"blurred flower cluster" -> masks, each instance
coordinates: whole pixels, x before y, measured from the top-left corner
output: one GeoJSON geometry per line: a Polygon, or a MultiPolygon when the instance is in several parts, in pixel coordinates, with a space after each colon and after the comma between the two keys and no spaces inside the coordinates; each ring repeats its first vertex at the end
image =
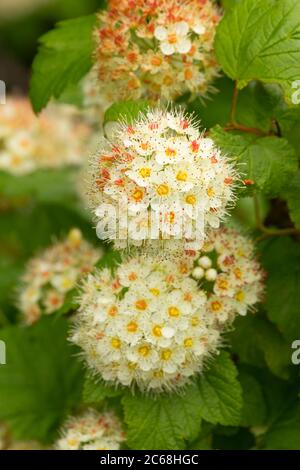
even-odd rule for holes
{"type": "Polygon", "coordinates": [[[42,314],[50,314],[58,310],[63,304],[69,292],[74,288],[81,277],[92,271],[94,264],[98,261],[102,254],[102,250],[98,248],[94,248],[90,243],[83,239],[80,230],[76,229],[72,229],[65,240],[55,243],[38,256],[30,260],[21,281],[22,286],[18,295],[18,305],[23,316],[23,321],[27,324],[31,324],[38,320],[42,314]]]}
{"type": "Polygon", "coordinates": [[[117,417],[111,412],[100,413],[92,409],[86,411],[79,416],[69,418],[61,432],[61,436],[57,441],[55,446],[56,450],[119,450],[121,442],[125,440],[125,437],[121,427],[121,424],[117,417]]]}
{"type": "Polygon", "coordinates": [[[12,97],[7,100],[6,105],[2,107],[0,117],[0,169],[15,175],[22,175],[30,173],[42,168],[57,168],[69,165],[81,165],[86,157],[86,144],[91,132],[90,128],[76,117],[72,108],[64,105],[52,105],[38,117],[33,114],[29,100],[19,97],[12,97]]]}

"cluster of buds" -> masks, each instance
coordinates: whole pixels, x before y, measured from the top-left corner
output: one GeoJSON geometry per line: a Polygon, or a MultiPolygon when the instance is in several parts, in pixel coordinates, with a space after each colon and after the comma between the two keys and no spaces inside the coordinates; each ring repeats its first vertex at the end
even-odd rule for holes
{"type": "Polygon", "coordinates": [[[90,128],[76,117],[71,108],[66,106],[52,105],[38,117],[35,116],[27,99],[14,97],[8,99],[6,105],[1,107],[0,122],[0,170],[8,172],[14,175],[24,175],[43,168],[58,168],[69,165],[82,165],[86,156],[86,142],[91,133],[90,128]]]}
{"type": "Polygon", "coordinates": [[[214,55],[213,44],[217,25],[220,19],[220,13],[217,6],[210,0],[191,0],[187,1],[173,0],[109,0],[108,10],[99,13],[99,25],[95,33],[97,44],[95,55],[95,72],[99,80],[99,92],[109,101],[146,98],[153,102],[160,100],[173,100],[188,91],[192,96],[204,96],[213,89],[211,83],[218,74],[219,69],[214,55]]]}
{"type": "Polygon", "coordinates": [[[88,197],[98,223],[97,231],[100,238],[115,240],[117,248],[123,248],[129,245],[145,245],[150,240],[149,245],[154,240],[177,240],[182,239],[189,243],[189,247],[200,248],[204,240],[208,227],[217,228],[226,214],[227,208],[235,202],[234,189],[238,179],[236,172],[232,163],[209,138],[199,131],[197,123],[180,111],[167,111],[158,109],[148,111],[131,125],[124,124],[115,134],[113,142],[104,140],[97,153],[90,161],[90,172],[88,197]]]}
{"type": "Polygon", "coordinates": [[[246,315],[247,311],[251,310],[262,299],[264,274],[255,256],[254,246],[252,241],[235,230],[226,228],[222,228],[216,231],[212,231],[210,235],[202,248],[201,252],[196,254],[194,265],[192,272],[192,277],[197,280],[202,288],[207,290],[208,294],[207,311],[214,315],[218,322],[222,324],[232,322],[237,315],[246,315]]]}
{"type": "Polygon", "coordinates": [[[103,413],[90,409],[76,417],[71,417],[66,423],[62,430],[61,435],[55,446],[56,450],[119,450],[121,444],[125,439],[124,433],[122,430],[121,424],[116,416],[110,412],[103,413]]]}
{"type": "Polygon", "coordinates": [[[23,319],[26,324],[31,324],[37,321],[42,314],[50,314],[56,311],[63,305],[67,295],[76,285],[79,280],[85,275],[93,270],[94,264],[101,258],[102,251],[93,247],[91,244],[83,239],[80,230],[76,229],[72,229],[65,240],[56,243],[47,249],[37,257],[30,260],[25,270],[22,280],[22,286],[18,294],[18,304],[24,318],[23,319]]]}

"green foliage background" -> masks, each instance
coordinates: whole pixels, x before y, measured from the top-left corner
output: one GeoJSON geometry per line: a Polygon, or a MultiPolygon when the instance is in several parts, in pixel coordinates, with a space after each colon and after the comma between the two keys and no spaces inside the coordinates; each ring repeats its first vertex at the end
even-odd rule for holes
{"type": "MultiPolygon", "coordinates": [[[[22,328],[17,323],[18,313],[14,305],[13,294],[27,259],[73,226],[80,227],[88,239],[97,243],[89,216],[81,206],[76,194],[74,170],[42,171],[20,179],[0,173],[0,339],[7,343],[7,365],[0,367],[0,420],[9,423],[14,439],[36,439],[50,446],[64,418],[86,406],[113,407],[123,420],[127,435],[126,446],[133,449],[300,449],[300,389],[299,366],[292,364],[292,342],[300,337],[299,293],[300,289],[300,105],[293,103],[293,82],[300,79],[300,4],[298,0],[223,0],[225,15],[218,28],[215,44],[216,53],[224,74],[214,84],[219,92],[203,105],[198,99],[188,105],[188,109],[196,113],[211,136],[225,152],[234,156],[244,172],[244,177],[254,183],[240,190],[238,205],[231,217],[256,238],[260,260],[268,273],[265,301],[255,315],[237,319],[220,355],[211,362],[203,375],[178,395],[145,396],[123,389],[115,390],[87,376],[74,350],[67,341],[68,320],[62,313],[43,319],[34,327],[22,328]]],[[[26,25],[36,25],[36,33],[41,33],[43,21],[89,15],[61,22],[40,39],[38,53],[33,62],[30,95],[34,110],[38,113],[51,98],[63,100],[92,66],[92,45],[91,33],[96,18],[92,13],[103,2],[78,2],[78,10],[72,11],[74,2],[64,1],[64,5],[22,21],[26,25]]],[[[0,33],[14,53],[27,61],[36,46],[31,35],[22,31],[27,40],[18,42],[12,39],[14,23],[4,25],[0,33]]],[[[146,103],[116,103],[106,114],[105,122],[114,121],[121,115],[132,118],[146,103]]],[[[100,265],[111,265],[116,257],[109,251],[100,265]]],[[[69,304],[64,307],[64,313],[69,311],[69,304]]]]}

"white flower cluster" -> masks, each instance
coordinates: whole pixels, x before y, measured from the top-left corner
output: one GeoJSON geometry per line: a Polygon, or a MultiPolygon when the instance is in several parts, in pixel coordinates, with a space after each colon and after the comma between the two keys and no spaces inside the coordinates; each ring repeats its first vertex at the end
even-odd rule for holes
{"type": "Polygon", "coordinates": [[[67,295],[76,285],[79,280],[85,275],[93,270],[93,265],[101,258],[102,251],[93,247],[91,244],[83,239],[80,230],[76,229],[72,229],[65,240],[57,243],[47,249],[40,255],[30,260],[26,268],[25,273],[22,278],[22,285],[18,297],[18,304],[23,315],[26,324],[31,324],[38,320],[42,314],[51,314],[60,308],[63,304],[67,295]]]}
{"type": "Polygon", "coordinates": [[[121,384],[127,386],[136,385],[143,390],[155,389],[160,390],[175,388],[185,384],[192,375],[201,371],[204,361],[216,351],[220,336],[220,331],[212,316],[206,312],[206,294],[189,275],[192,268],[192,260],[188,259],[180,262],[162,261],[157,258],[147,258],[139,257],[122,263],[117,269],[114,275],[107,269],[87,277],[83,283],[79,311],[71,340],[82,348],[88,365],[93,371],[101,375],[104,380],[121,384]]]}
{"type": "Polygon", "coordinates": [[[197,123],[180,111],[158,110],[149,111],[138,119],[131,125],[123,125],[116,134],[113,143],[105,140],[90,164],[91,170],[89,194],[90,204],[98,221],[98,235],[103,238],[119,239],[115,247],[122,248],[131,245],[141,245],[150,239],[168,240],[180,239],[189,240],[190,245],[200,249],[208,227],[217,228],[224,217],[227,209],[234,200],[234,187],[238,178],[233,165],[210,138],[199,132],[197,123]],[[113,222],[112,218],[116,218],[118,233],[103,232],[103,227],[113,222]],[[115,210],[104,217],[103,210],[105,205],[115,210]],[[127,218],[124,225],[125,214],[127,218]]]}
{"type": "Polygon", "coordinates": [[[121,424],[116,416],[110,412],[100,414],[100,413],[91,409],[79,416],[70,418],[66,423],[62,431],[62,436],[56,443],[56,450],[120,450],[120,445],[125,438],[124,433],[121,428],[121,424]]]}
{"type": "Polygon", "coordinates": [[[213,314],[219,323],[224,323],[234,320],[236,315],[246,315],[247,311],[253,309],[254,305],[261,300],[263,292],[263,285],[264,273],[255,257],[253,241],[233,229],[223,228],[211,233],[209,238],[202,248],[201,255],[197,254],[194,268],[192,272],[192,277],[200,282],[200,286],[204,289],[208,291],[207,311],[213,314]]]}
{"type": "Polygon", "coordinates": [[[215,34],[221,15],[216,3],[209,0],[162,0],[158,1],[140,0],[108,0],[108,9],[99,13],[99,25],[95,32],[96,46],[95,55],[95,72],[99,78],[98,93],[108,100],[114,101],[145,98],[154,103],[161,100],[173,100],[185,93],[189,93],[194,97],[202,97],[214,90],[211,84],[219,71],[213,48],[215,34]]]}
{"type": "Polygon", "coordinates": [[[86,156],[86,142],[91,133],[90,127],[77,119],[69,106],[52,105],[38,117],[35,116],[27,99],[12,97],[7,100],[6,105],[1,107],[0,122],[0,169],[15,175],[22,175],[30,173],[41,168],[57,168],[69,165],[82,165],[86,156]]]}

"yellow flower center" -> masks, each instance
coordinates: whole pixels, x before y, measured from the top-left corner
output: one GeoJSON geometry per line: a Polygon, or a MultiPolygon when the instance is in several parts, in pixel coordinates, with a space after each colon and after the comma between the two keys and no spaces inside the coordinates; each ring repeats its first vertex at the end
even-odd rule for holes
{"type": "Polygon", "coordinates": [[[169,194],[169,188],[166,184],[162,184],[158,186],[156,190],[158,195],[161,196],[165,196],[169,194]]]}
{"type": "Polygon", "coordinates": [[[161,359],[164,360],[168,360],[170,359],[172,355],[172,351],[168,349],[163,351],[162,351],[161,355],[161,359]]]}
{"type": "Polygon", "coordinates": [[[156,288],[152,288],[148,290],[154,295],[157,296],[161,295],[160,294],[160,290],[156,288]]]}
{"type": "Polygon", "coordinates": [[[220,310],[222,306],[221,302],[217,301],[213,301],[211,304],[212,311],[216,312],[220,310]]]}
{"type": "Polygon", "coordinates": [[[147,142],[142,142],[140,145],[141,149],[144,150],[148,150],[149,148],[149,143],[147,142]]]}
{"type": "Polygon", "coordinates": [[[169,86],[171,86],[173,83],[173,79],[172,77],[168,75],[167,77],[166,75],[163,81],[164,85],[169,86]]]}
{"type": "Polygon", "coordinates": [[[145,299],[140,299],[136,301],[135,304],[136,309],[144,311],[147,307],[147,303],[145,299]]]}
{"type": "Polygon", "coordinates": [[[70,446],[74,446],[78,444],[78,440],[76,439],[68,439],[68,443],[70,446]]]}
{"type": "Polygon", "coordinates": [[[237,279],[241,279],[242,277],[242,272],[239,268],[235,268],[234,271],[235,276],[237,279]]]}
{"type": "Polygon", "coordinates": [[[164,374],[163,375],[163,371],[154,371],[153,376],[156,378],[162,378],[164,374]]]}
{"type": "Polygon", "coordinates": [[[188,70],[185,70],[184,75],[186,80],[189,80],[193,78],[193,73],[190,69],[186,69],[188,70]]]}
{"type": "Polygon", "coordinates": [[[227,290],[229,286],[229,285],[228,281],[223,279],[223,281],[222,279],[219,283],[219,288],[225,290],[227,290]]]}
{"type": "Polygon", "coordinates": [[[139,347],[138,351],[141,356],[145,357],[149,355],[150,351],[150,347],[146,345],[144,346],[139,347]]]}
{"type": "Polygon", "coordinates": [[[111,306],[113,307],[110,307],[108,311],[108,315],[113,317],[117,315],[118,311],[118,308],[115,306],[111,306]]]}
{"type": "Polygon", "coordinates": [[[176,179],[179,181],[187,181],[188,174],[186,173],[188,172],[183,171],[179,171],[176,176],[176,179]]]}
{"type": "Polygon", "coordinates": [[[173,306],[172,306],[168,308],[168,312],[169,316],[173,317],[177,317],[180,316],[180,311],[177,307],[173,306]]]}
{"type": "Polygon", "coordinates": [[[199,323],[199,318],[197,317],[193,317],[191,320],[191,325],[193,326],[197,326],[199,323]]]}
{"type": "Polygon", "coordinates": [[[136,369],[137,364],[133,362],[129,362],[127,365],[128,369],[132,370],[136,369]]]}
{"type": "Polygon", "coordinates": [[[138,89],[140,86],[140,82],[136,79],[130,79],[128,82],[128,88],[132,90],[133,89],[138,89]]]}
{"type": "Polygon", "coordinates": [[[162,335],[161,328],[159,325],[157,325],[153,327],[152,331],[154,336],[159,337],[163,336],[162,335]]]}
{"type": "Polygon", "coordinates": [[[153,56],[151,59],[151,64],[155,66],[160,66],[162,63],[162,58],[158,56],[153,56]]]}
{"type": "Polygon", "coordinates": [[[194,205],[196,202],[196,197],[193,195],[188,195],[187,197],[186,195],[185,201],[189,204],[194,205]]]}
{"type": "Polygon", "coordinates": [[[236,292],[235,299],[240,302],[241,302],[245,300],[245,293],[241,291],[240,290],[237,294],[236,292]]]}
{"type": "Polygon", "coordinates": [[[131,281],[133,281],[137,279],[137,274],[134,272],[133,272],[128,275],[128,279],[131,281]]]}
{"type": "Polygon", "coordinates": [[[128,323],[127,327],[127,331],[131,333],[133,333],[137,331],[138,327],[137,323],[133,321],[129,322],[131,323],[128,323]]]}
{"type": "Polygon", "coordinates": [[[213,188],[209,187],[207,190],[207,194],[210,198],[214,196],[215,192],[214,192],[213,188]]]}
{"type": "Polygon", "coordinates": [[[177,35],[174,33],[170,34],[168,36],[168,42],[171,44],[176,44],[177,42],[177,35]]]}
{"type": "Polygon", "coordinates": [[[169,147],[165,150],[165,152],[166,156],[171,157],[175,157],[177,154],[176,150],[169,147]]]}
{"type": "Polygon", "coordinates": [[[121,345],[121,341],[117,338],[115,337],[111,339],[111,344],[113,348],[118,349],[119,349],[121,345]]]}
{"type": "Polygon", "coordinates": [[[151,173],[151,169],[146,167],[139,169],[139,173],[142,178],[145,178],[150,177],[151,173]]]}
{"type": "Polygon", "coordinates": [[[186,338],[184,341],[184,346],[188,348],[193,346],[193,339],[191,338],[186,338]]]}
{"type": "Polygon", "coordinates": [[[137,202],[141,201],[143,198],[143,191],[139,189],[136,189],[133,193],[132,195],[133,199],[137,202]]]}

